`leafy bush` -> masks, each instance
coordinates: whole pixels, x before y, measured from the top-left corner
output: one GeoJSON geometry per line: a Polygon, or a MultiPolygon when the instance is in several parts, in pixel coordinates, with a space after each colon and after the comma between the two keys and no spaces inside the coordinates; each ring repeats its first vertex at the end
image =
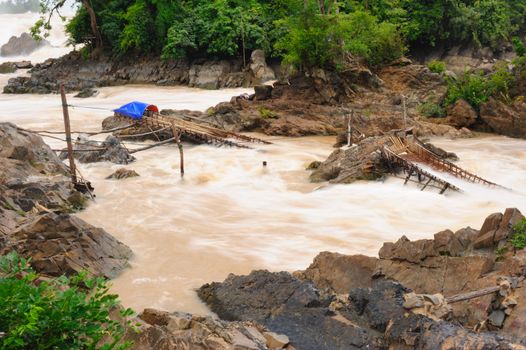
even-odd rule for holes
{"type": "Polygon", "coordinates": [[[445,105],[449,105],[455,103],[457,100],[462,99],[466,100],[471,106],[478,110],[481,104],[488,101],[489,97],[491,94],[490,87],[485,77],[481,74],[477,73],[466,72],[458,79],[454,79],[450,78],[447,80],[448,84],[448,92],[445,101],[445,105]]]}
{"type": "MultiPolygon", "coordinates": [[[[32,349],[46,350],[51,349],[83,349],[122,350],[127,348],[132,344],[125,342],[121,343],[124,333],[124,325],[109,318],[110,311],[118,306],[117,296],[109,294],[107,284],[101,279],[88,279],[85,272],[71,278],[62,277],[49,280],[38,280],[38,275],[29,268],[29,261],[20,257],[15,253],[11,253],[0,258],[0,334],[0,348],[5,350],[32,349]]],[[[131,309],[121,311],[122,318],[132,314],[131,309]]]]}
{"type": "Polygon", "coordinates": [[[432,72],[440,74],[444,72],[446,69],[446,63],[442,61],[436,60],[431,60],[427,65],[427,66],[432,72]]]}
{"type": "Polygon", "coordinates": [[[445,109],[439,104],[431,101],[429,101],[422,104],[418,107],[418,111],[422,114],[427,117],[431,117],[436,118],[443,117],[447,114],[446,113],[445,109]]]}
{"type": "Polygon", "coordinates": [[[279,118],[279,115],[276,113],[262,106],[262,107],[259,108],[259,111],[261,118],[266,119],[275,119],[279,118]]]}
{"type": "Polygon", "coordinates": [[[512,41],[514,49],[518,57],[525,56],[526,54],[526,48],[522,40],[518,37],[513,37],[512,41]]]}
{"type": "Polygon", "coordinates": [[[513,247],[518,250],[522,250],[522,249],[526,248],[526,219],[522,219],[522,220],[515,225],[514,225],[513,229],[513,233],[512,237],[510,241],[513,247]]]}
{"type": "Polygon", "coordinates": [[[282,53],[285,62],[298,68],[305,67],[343,67],[348,54],[364,59],[369,65],[377,65],[392,61],[398,58],[404,53],[405,47],[401,36],[393,24],[386,22],[380,22],[369,13],[362,11],[356,11],[349,14],[319,14],[316,6],[308,6],[298,16],[294,16],[281,23],[287,28],[287,33],[275,45],[278,51],[282,53]]]}

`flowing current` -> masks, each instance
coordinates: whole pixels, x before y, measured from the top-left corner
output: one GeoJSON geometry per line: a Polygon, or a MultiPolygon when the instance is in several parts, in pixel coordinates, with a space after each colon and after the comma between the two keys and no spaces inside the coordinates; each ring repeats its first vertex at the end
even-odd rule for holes
{"type": "MultiPolygon", "coordinates": [[[[318,253],[326,250],[349,254],[376,255],[383,242],[396,240],[404,234],[411,239],[430,238],[433,233],[449,228],[454,230],[467,226],[479,228],[487,214],[515,206],[526,212],[526,141],[494,136],[482,136],[463,140],[433,139],[434,144],[460,155],[459,165],[488,179],[513,189],[513,191],[492,189],[452,179],[464,192],[439,195],[437,190],[421,192],[415,185],[404,185],[402,180],[390,179],[384,182],[360,182],[350,185],[310,184],[305,168],[312,160],[323,160],[332,152],[333,137],[282,138],[266,137],[273,145],[255,145],[254,149],[218,148],[210,146],[185,145],[186,179],[180,180],[178,150],[173,144],[136,153],[137,162],[126,166],[140,173],[141,177],[118,181],[104,179],[121,166],[109,163],[82,164],[79,171],[95,185],[97,198],[79,216],[91,224],[103,228],[134,250],[131,267],[114,280],[112,290],[120,295],[124,305],[139,310],[150,307],[199,313],[209,313],[193,291],[204,283],[223,280],[229,273],[245,274],[254,269],[285,270],[305,269],[318,253]],[[262,168],[262,161],[268,161],[268,167],[262,168]]],[[[203,110],[234,95],[251,91],[244,89],[208,91],[179,87],[125,86],[100,89],[98,97],[83,100],[67,95],[71,105],[111,109],[133,100],[144,100],[163,108],[203,110]]],[[[0,122],[10,121],[27,129],[63,130],[60,98],[56,95],[2,95],[0,99],[0,122]]],[[[70,112],[73,130],[92,131],[100,130],[102,120],[112,113],[105,110],[74,108],[70,112]]],[[[64,147],[61,141],[45,139],[54,148],[64,147]]],[[[4,85],[11,75],[0,75],[0,85],[4,85]]]]}

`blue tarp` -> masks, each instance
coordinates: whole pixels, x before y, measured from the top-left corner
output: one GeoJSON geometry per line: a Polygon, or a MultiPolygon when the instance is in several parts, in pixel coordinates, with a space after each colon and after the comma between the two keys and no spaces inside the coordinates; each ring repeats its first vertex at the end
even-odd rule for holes
{"type": "Polygon", "coordinates": [[[146,103],[135,101],[124,105],[119,108],[114,110],[114,112],[134,119],[141,119],[146,109],[158,112],[158,108],[156,106],[146,103]]]}

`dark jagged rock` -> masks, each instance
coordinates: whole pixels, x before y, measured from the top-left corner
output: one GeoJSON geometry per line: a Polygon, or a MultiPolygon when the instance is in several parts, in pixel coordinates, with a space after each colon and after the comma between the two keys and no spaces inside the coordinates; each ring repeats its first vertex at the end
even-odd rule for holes
{"type": "Polygon", "coordinates": [[[127,265],[127,261],[131,254],[130,249],[103,230],[91,226],[80,219],[68,214],[85,206],[88,199],[81,193],[76,191],[72,184],[66,167],[50,148],[44,143],[41,137],[19,129],[11,123],[0,123],[0,255],[15,249],[22,256],[30,258],[35,270],[45,275],[52,276],[68,275],[84,270],[95,276],[112,277],[127,265]]]}
{"type": "Polygon", "coordinates": [[[0,56],[21,56],[29,54],[38,49],[49,44],[46,40],[37,41],[27,33],[22,33],[19,37],[13,36],[9,39],[8,43],[5,44],[0,47],[0,56]]]}
{"type": "MultiPolygon", "coordinates": [[[[82,163],[90,163],[107,161],[118,164],[128,164],[134,161],[136,159],[129,153],[128,149],[122,146],[118,138],[110,135],[106,139],[105,141],[101,143],[94,141],[84,140],[80,140],[74,144],[74,157],[82,163]]],[[[63,150],[59,157],[62,159],[67,159],[67,151],[63,150]]]]}
{"type": "Polygon", "coordinates": [[[512,105],[508,105],[492,97],[490,97],[489,101],[480,106],[480,119],[494,132],[503,135],[520,138],[526,138],[526,102],[518,100],[512,105]]]}
{"type": "Polygon", "coordinates": [[[7,74],[16,72],[17,68],[15,63],[13,62],[5,62],[1,64],[0,65],[0,74],[7,74]]]}
{"type": "Polygon", "coordinates": [[[358,144],[347,149],[337,149],[316,169],[311,174],[309,179],[313,182],[318,182],[329,181],[332,183],[351,183],[358,180],[374,180],[383,176],[388,171],[383,163],[380,151],[388,141],[389,137],[383,137],[371,137],[364,140],[358,144]]]}
{"type": "Polygon", "coordinates": [[[130,249],[103,230],[92,226],[80,219],[66,214],[59,215],[52,213],[37,216],[13,232],[11,247],[23,256],[31,257],[31,264],[35,270],[45,275],[52,276],[70,275],[86,270],[93,276],[100,276],[112,278],[123,269],[128,266],[128,260],[132,254],[130,249]]]}
{"type": "Polygon", "coordinates": [[[381,280],[375,281],[370,288],[354,288],[350,290],[348,298],[337,303],[330,297],[323,296],[311,283],[298,280],[284,272],[274,273],[263,271],[255,271],[247,276],[229,276],[225,282],[206,285],[200,288],[199,295],[220,317],[235,320],[256,320],[273,331],[286,333],[295,348],[309,350],[336,349],[452,349],[451,344],[472,345],[480,349],[521,347],[525,344],[523,340],[501,336],[490,333],[475,333],[448,322],[434,320],[422,315],[413,314],[404,308],[404,296],[409,290],[401,284],[393,281],[381,280]],[[266,292],[260,293],[262,287],[266,292]]]}
{"type": "Polygon", "coordinates": [[[271,69],[258,60],[252,69],[244,69],[241,60],[228,60],[210,61],[198,60],[191,62],[184,60],[163,60],[158,57],[125,55],[118,60],[108,56],[100,57],[96,60],[85,60],[79,52],[72,52],[58,59],[50,59],[41,64],[37,64],[31,71],[31,78],[23,77],[13,78],[4,89],[4,93],[49,93],[58,91],[60,84],[64,84],[67,91],[75,91],[97,87],[129,84],[130,83],[149,83],[163,86],[170,85],[186,85],[193,87],[212,89],[247,86],[259,83],[267,79],[271,69]]]}

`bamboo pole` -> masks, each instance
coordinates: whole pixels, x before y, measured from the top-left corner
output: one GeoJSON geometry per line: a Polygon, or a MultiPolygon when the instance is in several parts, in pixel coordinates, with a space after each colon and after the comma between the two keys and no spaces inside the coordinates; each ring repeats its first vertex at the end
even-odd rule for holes
{"type": "Polygon", "coordinates": [[[63,117],[64,121],[66,138],[68,155],[70,168],[71,177],[73,184],[77,184],[76,169],[73,153],[73,149],[71,137],[71,132],[69,114],[66,96],[64,86],[62,83],[60,86],[60,91],[62,103],[63,111],[63,117]]]}

